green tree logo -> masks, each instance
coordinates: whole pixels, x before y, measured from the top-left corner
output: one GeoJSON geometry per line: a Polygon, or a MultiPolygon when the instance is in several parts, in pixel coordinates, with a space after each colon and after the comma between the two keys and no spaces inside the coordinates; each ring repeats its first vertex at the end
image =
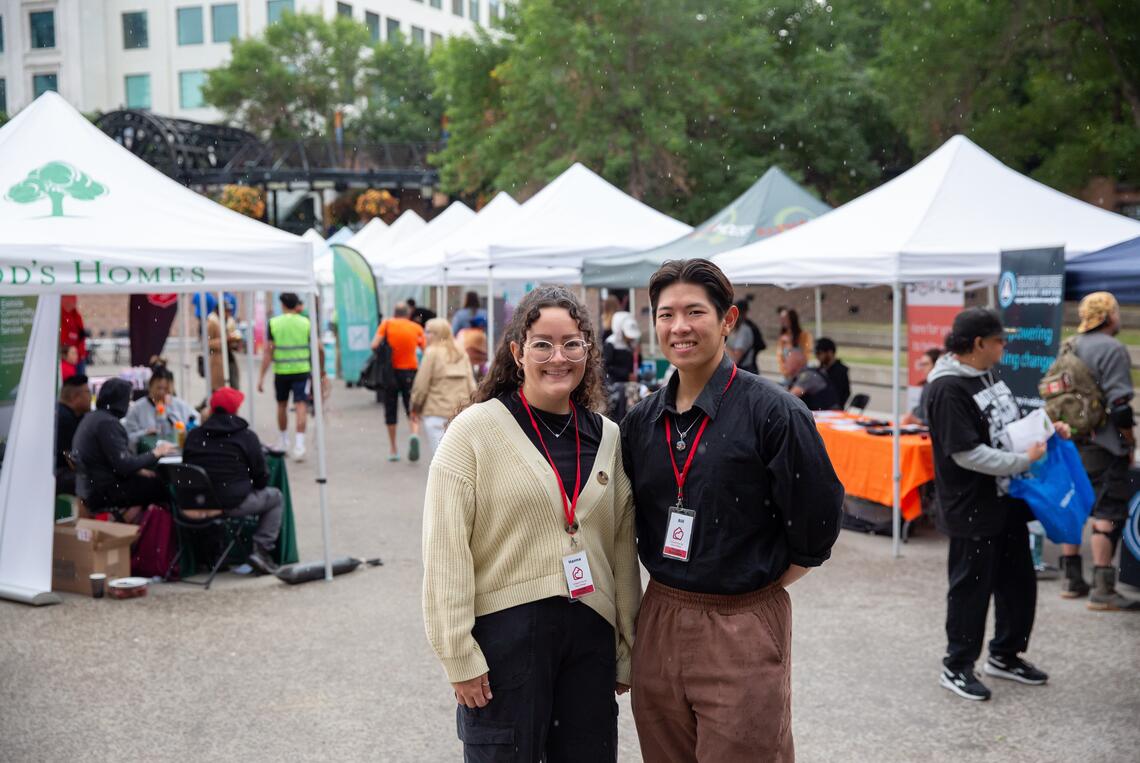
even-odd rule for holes
{"type": "Polygon", "coordinates": [[[27,204],[46,198],[51,200],[53,217],[63,216],[63,200],[66,195],[79,200],[92,200],[106,194],[108,190],[104,185],[95,181],[68,163],[56,161],[47,164],[30,172],[26,178],[9,189],[6,198],[13,202],[27,204]]]}

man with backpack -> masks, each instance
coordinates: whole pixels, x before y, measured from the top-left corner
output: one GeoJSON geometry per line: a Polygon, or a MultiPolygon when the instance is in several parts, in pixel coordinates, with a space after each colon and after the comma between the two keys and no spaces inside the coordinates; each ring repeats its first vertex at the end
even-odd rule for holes
{"type": "Polygon", "coordinates": [[[739,369],[758,374],[757,355],[767,347],[758,326],[747,318],[749,303],[745,298],[734,303],[739,312],[739,318],[735,327],[727,341],[727,350],[739,369]]]}
{"type": "Polygon", "coordinates": [[[1094,566],[1092,591],[1083,577],[1079,546],[1063,544],[1061,562],[1064,578],[1061,596],[1068,599],[1089,595],[1089,610],[1140,612],[1140,603],[1116,592],[1116,570],[1112,563],[1128,514],[1128,504],[1132,494],[1129,475],[1135,441],[1133,427],[1131,361],[1126,347],[1114,337],[1120,330],[1119,305],[1110,292],[1097,292],[1087,295],[1078,306],[1080,322],[1077,335],[1068,342],[1042,382],[1041,390],[1051,417],[1068,421],[1073,429],[1073,436],[1096,495],[1092,510],[1093,526],[1090,544],[1094,566]]]}

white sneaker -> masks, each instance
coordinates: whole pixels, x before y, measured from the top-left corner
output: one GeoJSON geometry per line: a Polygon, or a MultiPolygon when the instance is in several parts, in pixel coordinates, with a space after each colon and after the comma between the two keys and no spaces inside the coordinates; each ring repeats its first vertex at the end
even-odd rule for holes
{"type": "Polygon", "coordinates": [[[273,448],[274,451],[282,453],[288,452],[289,448],[289,438],[287,433],[280,433],[273,448]]]}
{"type": "Polygon", "coordinates": [[[298,444],[293,450],[293,457],[296,462],[300,462],[304,461],[306,451],[304,445],[298,444]]]}

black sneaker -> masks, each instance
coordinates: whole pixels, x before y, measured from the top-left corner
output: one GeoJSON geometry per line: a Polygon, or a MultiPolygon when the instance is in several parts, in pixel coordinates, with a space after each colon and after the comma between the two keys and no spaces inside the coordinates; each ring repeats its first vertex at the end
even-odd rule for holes
{"type": "Polygon", "coordinates": [[[255,547],[248,558],[248,562],[254,570],[263,575],[269,575],[273,574],[277,571],[278,567],[267,550],[255,547]]]}
{"type": "Polygon", "coordinates": [[[1047,683],[1048,675],[1044,672],[1036,668],[1032,664],[1017,657],[1002,657],[990,655],[985,664],[983,670],[986,675],[1015,681],[1029,685],[1041,685],[1047,683]]]}
{"type": "Polygon", "coordinates": [[[976,701],[985,701],[991,699],[991,692],[984,684],[979,681],[972,669],[954,670],[944,667],[940,676],[939,684],[965,699],[976,701]]]}

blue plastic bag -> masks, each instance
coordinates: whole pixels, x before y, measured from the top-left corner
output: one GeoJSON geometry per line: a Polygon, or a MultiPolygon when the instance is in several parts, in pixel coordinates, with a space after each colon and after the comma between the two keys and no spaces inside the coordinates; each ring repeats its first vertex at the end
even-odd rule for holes
{"type": "Polygon", "coordinates": [[[1080,544],[1084,525],[1090,513],[1094,500],[1094,492],[1075,445],[1059,436],[1053,436],[1048,441],[1046,458],[1035,463],[1027,473],[1010,481],[1009,494],[1026,502],[1042,525],[1049,540],[1055,543],[1080,544]]]}

